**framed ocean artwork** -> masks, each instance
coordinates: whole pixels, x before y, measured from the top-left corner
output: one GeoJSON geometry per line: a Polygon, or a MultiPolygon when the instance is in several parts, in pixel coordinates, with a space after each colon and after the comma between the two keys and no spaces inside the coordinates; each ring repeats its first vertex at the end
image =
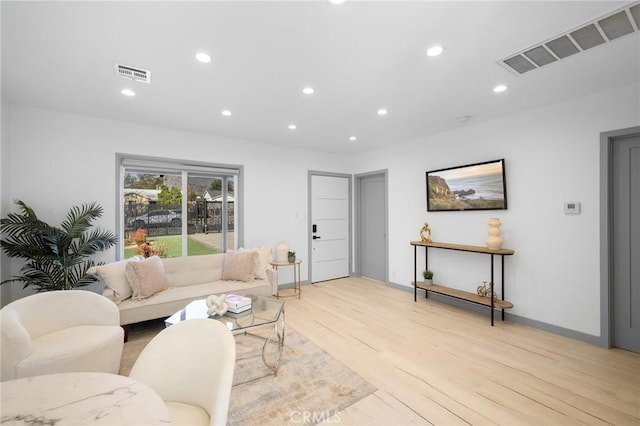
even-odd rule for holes
{"type": "Polygon", "coordinates": [[[504,159],[471,164],[426,172],[426,187],[427,211],[455,211],[478,210],[500,210],[507,209],[507,198],[505,164],[504,159]]]}

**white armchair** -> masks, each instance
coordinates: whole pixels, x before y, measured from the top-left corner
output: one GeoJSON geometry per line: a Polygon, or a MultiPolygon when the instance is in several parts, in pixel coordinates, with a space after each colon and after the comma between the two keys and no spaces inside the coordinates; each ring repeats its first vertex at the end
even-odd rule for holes
{"type": "Polygon", "coordinates": [[[14,301],[0,310],[1,345],[1,381],[47,374],[69,372],[103,372],[117,374],[119,370],[124,341],[124,333],[119,323],[119,310],[113,302],[101,295],[83,290],[67,290],[39,293],[14,301]]]}
{"type": "Polygon", "coordinates": [[[225,425],[227,417],[235,363],[235,341],[232,334],[221,322],[211,319],[190,319],[164,329],[150,341],[139,356],[128,376],[148,385],[158,393],[165,402],[169,411],[172,425],[225,425]]]}

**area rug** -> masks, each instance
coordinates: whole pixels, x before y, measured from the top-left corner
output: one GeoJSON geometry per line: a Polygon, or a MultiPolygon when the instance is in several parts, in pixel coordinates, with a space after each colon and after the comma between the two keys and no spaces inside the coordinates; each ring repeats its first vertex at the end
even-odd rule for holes
{"type": "MultiPolygon", "coordinates": [[[[271,425],[294,424],[314,424],[327,420],[340,411],[375,391],[374,387],[305,337],[289,327],[286,332],[285,343],[277,376],[270,375],[250,382],[253,377],[271,373],[262,361],[260,352],[263,341],[251,336],[237,336],[237,360],[234,383],[242,383],[233,386],[227,424],[234,425],[271,425]]],[[[266,358],[269,363],[275,360],[275,343],[268,345],[266,358]]]]}
{"type": "MultiPolygon", "coordinates": [[[[231,425],[257,425],[314,424],[326,421],[337,413],[375,391],[374,387],[359,376],[287,324],[284,348],[281,355],[277,378],[262,360],[261,353],[264,340],[250,335],[236,335],[236,347],[237,359],[227,423],[231,425]]],[[[126,375],[138,354],[154,334],[153,330],[147,330],[144,334],[125,345],[125,355],[120,373],[126,375]]],[[[265,356],[268,363],[274,363],[277,351],[277,344],[273,341],[267,345],[265,356]]]]}

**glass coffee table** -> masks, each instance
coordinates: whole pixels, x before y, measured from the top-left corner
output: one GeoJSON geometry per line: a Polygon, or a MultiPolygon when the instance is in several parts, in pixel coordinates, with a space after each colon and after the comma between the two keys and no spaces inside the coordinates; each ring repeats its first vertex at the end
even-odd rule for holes
{"type": "Polygon", "coordinates": [[[235,335],[243,333],[264,339],[261,354],[263,363],[277,376],[280,359],[284,345],[285,333],[285,324],[284,301],[268,297],[246,295],[252,298],[252,309],[243,313],[208,316],[207,311],[206,299],[197,300],[189,303],[188,305],[165,320],[165,326],[169,327],[187,319],[202,318],[210,318],[221,322],[235,335]],[[271,363],[267,361],[266,354],[267,347],[273,340],[277,345],[276,360],[271,363]],[[266,337],[250,333],[255,329],[273,327],[271,333],[266,337]]]}

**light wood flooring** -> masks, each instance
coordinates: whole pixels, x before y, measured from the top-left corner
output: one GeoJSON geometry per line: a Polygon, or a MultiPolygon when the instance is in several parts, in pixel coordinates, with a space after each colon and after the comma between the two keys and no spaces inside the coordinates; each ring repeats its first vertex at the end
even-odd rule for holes
{"type": "Polygon", "coordinates": [[[640,425],[640,355],[617,349],[606,349],[513,323],[497,321],[494,328],[489,325],[488,316],[421,297],[414,303],[412,293],[400,291],[366,279],[349,278],[303,286],[301,299],[286,299],[286,324],[300,332],[375,386],[377,391],[338,414],[327,423],[346,425],[393,425],[416,424],[452,425],[569,425],[578,424],[601,425],[640,425]]]}

